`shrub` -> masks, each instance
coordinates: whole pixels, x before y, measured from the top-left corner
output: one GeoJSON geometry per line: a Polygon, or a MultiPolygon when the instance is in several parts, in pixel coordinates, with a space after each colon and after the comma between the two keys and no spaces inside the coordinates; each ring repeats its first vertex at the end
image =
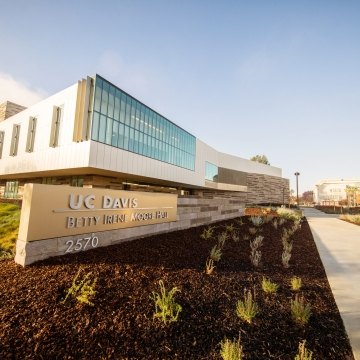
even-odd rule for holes
{"type": "Polygon", "coordinates": [[[241,239],[240,238],[238,232],[234,231],[231,235],[231,237],[232,241],[237,242],[241,239]]]}
{"type": "Polygon", "coordinates": [[[244,295],[244,300],[238,300],[236,304],[236,313],[238,317],[247,322],[251,324],[253,320],[258,313],[258,308],[257,304],[253,301],[253,297],[251,292],[250,290],[246,292],[245,288],[244,295]]]}
{"type": "Polygon", "coordinates": [[[200,236],[202,239],[207,240],[211,239],[213,237],[214,233],[214,227],[212,226],[208,226],[210,227],[205,228],[200,236]]]}
{"type": "Polygon", "coordinates": [[[300,220],[302,216],[302,213],[299,211],[294,210],[285,208],[277,208],[276,211],[279,217],[282,218],[289,220],[295,221],[296,220],[300,220]]]}
{"type": "Polygon", "coordinates": [[[182,307],[174,301],[174,294],[179,291],[177,287],[173,287],[168,293],[162,280],[159,281],[160,289],[160,293],[152,292],[152,295],[149,297],[154,301],[155,307],[155,312],[153,316],[155,318],[160,318],[165,324],[168,322],[173,322],[177,321],[179,313],[182,311],[182,307]]]}
{"type": "Polygon", "coordinates": [[[210,253],[210,257],[213,261],[218,262],[221,258],[222,255],[221,248],[218,247],[218,245],[216,245],[211,249],[210,253]]]}
{"type": "Polygon", "coordinates": [[[313,352],[307,349],[306,349],[305,345],[306,341],[304,340],[303,342],[299,343],[298,352],[299,353],[295,356],[294,360],[311,360],[313,359],[312,354],[313,356],[313,352]]]}
{"type": "Polygon", "coordinates": [[[72,285],[67,291],[66,295],[62,303],[65,303],[70,296],[76,299],[79,303],[88,305],[93,306],[94,304],[89,300],[94,297],[96,293],[95,289],[97,280],[97,278],[91,279],[92,272],[86,273],[82,279],[80,279],[81,267],[77,273],[73,280],[72,285]]]}
{"type": "Polygon", "coordinates": [[[359,225],[360,225],[360,215],[340,215],[340,219],[345,221],[359,225]]]}
{"type": "Polygon", "coordinates": [[[300,290],[302,285],[302,281],[301,278],[294,276],[290,279],[291,290],[295,291],[299,291],[300,290]]]}
{"type": "Polygon", "coordinates": [[[207,259],[205,268],[206,274],[211,275],[213,272],[215,268],[214,261],[214,260],[210,258],[211,259],[207,259]]]}
{"type": "Polygon", "coordinates": [[[264,277],[263,276],[262,283],[262,288],[264,292],[269,293],[276,293],[279,287],[277,284],[272,282],[268,279],[264,277]]]}
{"type": "Polygon", "coordinates": [[[311,315],[311,309],[310,305],[305,303],[303,297],[298,298],[300,297],[296,294],[295,299],[296,300],[291,300],[290,305],[291,303],[291,313],[294,320],[296,322],[301,325],[303,325],[307,324],[311,315]]]}
{"type": "Polygon", "coordinates": [[[232,341],[226,338],[221,343],[221,349],[220,354],[223,360],[239,360],[243,359],[243,354],[242,347],[240,343],[240,339],[232,341]]]}

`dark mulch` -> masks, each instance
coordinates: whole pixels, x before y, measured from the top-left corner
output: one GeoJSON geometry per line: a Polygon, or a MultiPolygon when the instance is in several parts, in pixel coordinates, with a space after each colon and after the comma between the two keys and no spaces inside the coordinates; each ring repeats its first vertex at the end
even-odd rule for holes
{"type": "MultiPolygon", "coordinates": [[[[10,261],[0,262],[0,359],[220,359],[220,342],[225,338],[236,339],[240,336],[246,359],[294,359],[300,341],[306,340],[307,347],[313,351],[315,359],[353,359],[348,340],[307,222],[293,236],[293,250],[290,268],[284,269],[281,262],[282,247],[280,230],[275,230],[270,223],[265,225],[263,232],[262,263],[260,268],[254,269],[249,258],[249,241],[241,237],[248,232],[248,219],[244,219],[244,225],[240,225],[234,220],[226,223],[235,223],[240,235],[240,242],[226,241],[223,255],[213,275],[206,275],[204,271],[205,261],[215,240],[201,240],[202,227],[155,236],[105,248],[101,248],[78,254],[51,259],[23,268],[10,261]],[[181,290],[174,296],[183,309],[178,321],[165,325],[153,317],[154,305],[149,296],[160,288],[157,282],[162,279],[167,289],[176,286],[181,290]],[[96,294],[93,307],[79,304],[74,300],[61,303],[80,266],[84,273],[90,272],[97,277],[96,294]],[[303,327],[294,323],[290,313],[290,300],[295,297],[289,286],[290,278],[294,275],[300,276],[304,285],[301,292],[312,309],[312,315],[308,324],[303,327]],[[245,323],[235,315],[235,302],[243,296],[245,288],[255,290],[257,302],[261,310],[252,325],[245,323]],[[281,286],[275,295],[264,295],[260,284],[264,275],[281,286]]],[[[217,232],[223,231],[224,222],[217,224],[217,232]]]]}

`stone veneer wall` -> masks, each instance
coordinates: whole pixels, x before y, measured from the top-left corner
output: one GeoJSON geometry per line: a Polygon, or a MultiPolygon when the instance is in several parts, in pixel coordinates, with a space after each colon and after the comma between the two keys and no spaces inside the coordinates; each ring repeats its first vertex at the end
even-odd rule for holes
{"type": "Polygon", "coordinates": [[[7,101],[1,104],[0,105],[0,122],[26,109],[26,107],[7,101]]]}
{"type": "Polygon", "coordinates": [[[246,204],[266,204],[270,203],[277,204],[289,204],[289,180],[283,178],[260,174],[248,173],[247,176],[247,182],[248,190],[246,204]]]}
{"type": "Polygon", "coordinates": [[[67,241],[72,240],[75,244],[77,239],[81,238],[97,236],[99,240],[98,246],[107,246],[147,236],[208,224],[214,222],[238,217],[244,214],[244,210],[246,197],[246,193],[233,192],[235,193],[221,193],[200,192],[196,196],[178,196],[178,204],[177,221],[173,222],[122,229],[64,237],[29,242],[27,243],[19,239],[17,240],[15,261],[23,266],[28,265],[36,261],[45,259],[54,256],[64,255],[68,246],[67,241]]]}

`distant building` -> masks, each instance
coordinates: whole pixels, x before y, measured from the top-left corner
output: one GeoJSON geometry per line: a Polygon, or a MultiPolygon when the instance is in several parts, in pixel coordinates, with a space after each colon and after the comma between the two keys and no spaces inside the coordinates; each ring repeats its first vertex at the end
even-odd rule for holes
{"type": "MultiPolygon", "coordinates": [[[[348,195],[346,191],[347,186],[360,188],[360,180],[331,180],[328,179],[319,181],[315,186],[314,193],[314,202],[318,205],[338,205],[342,203],[346,203],[348,195]]],[[[354,197],[357,199],[356,201],[358,202],[358,198],[354,197]]]]}

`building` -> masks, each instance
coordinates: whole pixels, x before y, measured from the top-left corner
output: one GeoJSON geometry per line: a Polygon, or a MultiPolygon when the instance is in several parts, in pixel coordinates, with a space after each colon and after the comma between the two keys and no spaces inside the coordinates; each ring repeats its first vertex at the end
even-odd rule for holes
{"type": "Polygon", "coordinates": [[[231,198],[242,204],[249,203],[288,203],[289,195],[289,181],[283,178],[281,169],[217,151],[197,138],[100,76],[96,75],[79,81],[74,85],[26,109],[8,102],[0,106],[0,197],[11,198],[21,198],[24,184],[28,182],[47,184],[66,184],[72,186],[164,192],[173,192],[183,196],[231,198]]]}
{"type": "Polygon", "coordinates": [[[348,200],[350,205],[355,205],[360,203],[360,194],[351,194],[346,191],[347,187],[354,188],[360,188],[360,180],[331,180],[328,179],[319,181],[315,186],[314,193],[314,202],[318,205],[348,205],[348,200]]]}

